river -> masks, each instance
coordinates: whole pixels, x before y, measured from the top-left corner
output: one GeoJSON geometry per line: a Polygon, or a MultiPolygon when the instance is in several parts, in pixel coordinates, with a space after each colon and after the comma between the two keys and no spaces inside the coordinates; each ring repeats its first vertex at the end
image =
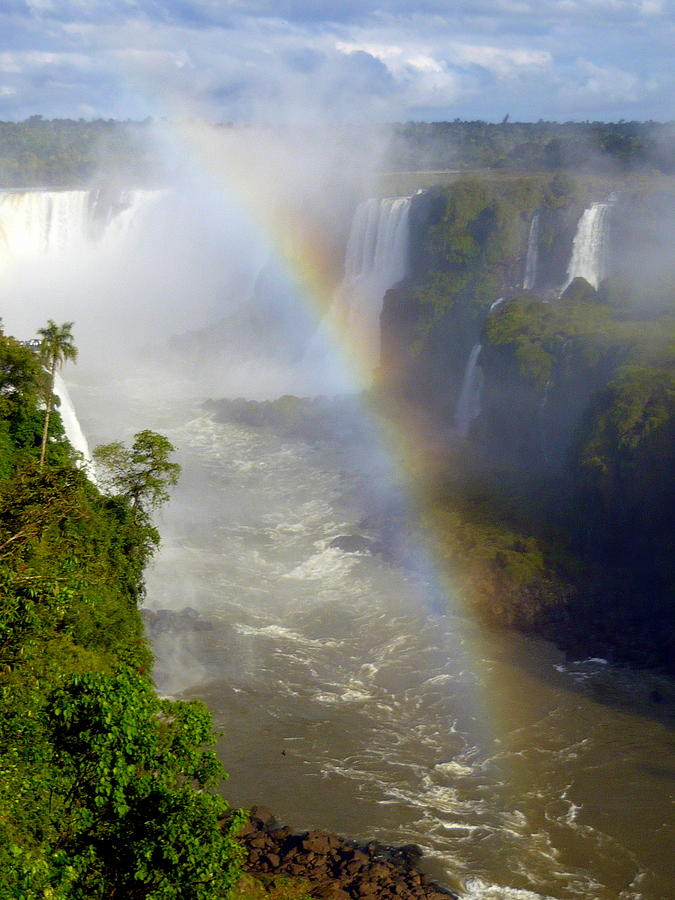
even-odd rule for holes
{"type": "Polygon", "coordinates": [[[145,399],[129,381],[97,391],[83,382],[72,389],[86,432],[95,440],[108,439],[112,421],[164,431],[178,448],[183,475],[173,498],[159,517],[163,545],[147,577],[150,609],[195,607],[212,621],[212,631],[160,635],[155,642],[157,687],[170,695],[205,699],[222,734],[218,751],[231,777],[224,791],[232,805],[270,805],[281,820],[297,828],[324,827],[358,839],[421,845],[427,871],[468,899],[669,900],[673,895],[672,787],[675,770],[669,688],[658,685],[667,702],[653,703],[654,679],[593,660],[566,664],[561,653],[545,642],[511,634],[483,634],[457,610],[439,614],[430,598],[435,586],[372,553],[346,553],[328,545],[337,535],[364,533],[357,470],[331,448],[257,429],[213,422],[198,400],[145,399]]]}

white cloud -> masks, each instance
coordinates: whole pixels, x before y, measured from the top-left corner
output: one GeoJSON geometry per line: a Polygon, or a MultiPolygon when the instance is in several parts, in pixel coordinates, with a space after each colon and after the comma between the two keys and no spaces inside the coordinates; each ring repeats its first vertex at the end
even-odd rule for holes
{"type": "Polygon", "coordinates": [[[550,66],[554,59],[548,50],[520,49],[507,49],[500,47],[481,45],[458,44],[453,47],[453,58],[456,63],[462,65],[470,64],[477,65],[493,73],[501,78],[507,78],[526,70],[539,69],[550,66]]]}
{"type": "Polygon", "coordinates": [[[672,118],[672,80],[667,13],[672,0],[467,0],[346,0],[339,4],[316,0],[240,0],[32,0],[25,14],[0,10],[0,71],[22,101],[7,101],[3,108],[14,116],[36,113],[66,115],[79,103],[104,115],[172,115],[174,110],[220,119],[237,119],[283,111],[287,105],[346,116],[453,118],[459,116],[502,117],[505,109],[530,119],[561,116],[583,118],[591,106],[602,116],[672,118]],[[654,106],[643,110],[640,103],[646,96],[654,106]]]}
{"type": "Polygon", "coordinates": [[[432,50],[427,46],[414,43],[409,45],[379,44],[367,41],[338,41],[335,46],[338,51],[347,55],[359,52],[366,53],[378,60],[385,66],[398,86],[401,101],[409,106],[420,107],[452,102],[459,96],[460,88],[456,74],[450,70],[444,61],[435,57],[432,50]]]}
{"type": "Polygon", "coordinates": [[[578,62],[578,67],[582,75],[582,80],[578,83],[574,92],[579,99],[589,99],[595,101],[601,99],[605,102],[615,103],[627,101],[632,102],[639,98],[641,91],[641,83],[639,78],[634,74],[612,66],[599,66],[587,60],[582,59],[578,62]]]}
{"type": "Polygon", "coordinates": [[[5,85],[0,85],[0,96],[8,97],[16,94],[17,92],[15,88],[5,85]]]}
{"type": "Polygon", "coordinates": [[[19,73],[21,70],[17,63],[14,55],[6,52],[0,54],[0,72],[9,73],[19,73]]]}

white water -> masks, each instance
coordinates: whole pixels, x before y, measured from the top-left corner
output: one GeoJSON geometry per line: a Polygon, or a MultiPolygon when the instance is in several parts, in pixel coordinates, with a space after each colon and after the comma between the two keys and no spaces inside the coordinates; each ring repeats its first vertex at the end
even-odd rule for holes
{"type": "Polygon", "coordinates": [[[538,260],[539,227],[540,219],[540,215],[537,211],[533,216],[531,223],[529,232],[524,272],[523,285],[523,290],[532,290],[536,283],[538,260]]]}
{"type": "Polygon", "coordinates": [[[0,270],[13,260],[54,258],[86,239],[89,220],[88,215],[90,192],[83,190],[67,191],[37,191],[0,193],[0,270]]]}
{"type": "Polygon", "coordinates": [[[463,438],[468,437],[472,422],[481,414],[481,396],[484,379],[482,369],[478,364],[478,360],[482,347],[478,342],[471,350],[467,363],[454,417],[454,424],[456,432],[463,438]]]}
{"type": "MultiPolygon", "coordinates": [[[[231,776],[225,790],[232,803],[272,805],[282,819],[299,828],[324,826],[361,839],[419,843],[427,852],[428,867],[471,900],[667,900],[673,851],[668,788],[672,749],[666,723],[653,718],[644,682],[592,661],[569,666],[548,646],[512,634],[484,638],[458,614],[431,612],[430,587],[390,561],[366,554],[348,554],[329,545],[336,535],[367,531],[371,476],[359,469],[373,457],[372,448],[318,448],[270,432],[216,424],[196,405],[180,404],[173,383],[150,367],[144,382],[129,364],[123,378],[107,378],[74,394],[87,430],[98,442],[124,438],[135,429],[149,427],[166,433],[179,450],[184,473],[174,498],[159,521],[164,543],[148,580],[148,602],[153,608],[195,606],[211,618],[214,631],[161,636],[155,648],[159,659],[157,675],[164,690],[207,699],[224,736],[218,749],[231,776]]],[[[105,294],[105,281],[127,287],[128,252],[102,271],[91,304],[105,294]]],[[[40,299],[41,321],[51,314],[52,284],[40,299]]],[[[475,345],[466,368],[475,378],[480,347],[475,345]]],[[[192,310],[194,285],[182,298],[192,310]]]]}
{"type": "Polygon", "coordinates": [[[574,238],[571,258],[567,271],[567,278],[563,291],[576,277],[582,277],[597,290],[600,283],[607,273],[608,251],[608,231],[610,203],[606,202],[602,203],[598,202],[593,204],[583,212],[578,224],[576,234],[574,238]]]}
{"type": "Polygon", "coordinates": [[[62,376],[57,371],[54,381],[54,393],[58,396],[60,403],[58,410],[60,414],[66,436],[74,450],[81,455],[81,466],[92,481],[96,484],[95,469],[88,442],[78,418],[68,390],[62,376]]]}
{"type": "MultiPolygon", "coordinates": [[[[35,265],[42,266],[47,259],[57,265],[66,260],[77,261],[100,244],[120,241],[121,237],[130,235],[145,210],[155,202],[162,192],[140,190],[123,192],[113,198],[114,202],[101,200],[100,191],[78,190],[56,191],[12,191],[0,193],[0,275],[17,267],[24,282],[35,265]]],[[[81,465],[91,480],[95,482],[95,471],[88,444],[65,382],[60,373],[55,373],[54,392],[60,400],[59,410],[67,438],[77,453],[81,454],[81,465]]],[[[33,335],[21,334],[23,340],[33,335]]]]}
{"type": "Polygon", "coordinates": [[[560,654],[543,643],[512,635],[482,636],[456,613],[433,614],[429,601],[430,585],[375,555],[346,553],[329,545],[335,535],[365,531],[361,521],[370,504],[370,481],[348,447],[313,446],[271,432],[214,422],[199,409],[167,400],[150,405],[128,380],[117,404],[92,403],[102,427],[121,417],[134,428],[142,415],[180,447],[184,475],[161,521],[163,546],[148,579],[148,603],[154,608],[196,607],[212,620],[214,631],[159,635],[157,677],[163,690],[206,699],[224,736],[218,750],[231,777],[224,791],[231,802],[244,805],[264,802],[295,828],[328,827],[356,838],[422,845],[430,872],[460,892],[465,900],[667,900],[668,800],[669,735],[667,725],[649,719],[648,685],[597,660],[566,666],[560,654]],[[630,712],[630,697],[644,698],[642,711],[630,712]]]}
{"type": "Polygon", "coordinates": [[[60,258],[81,252],[98,239],[97,231],[110,232],[116,238],[131,227],[144,207],[162,194],[157,191],[125,191],[115,198],[115,203],[103,203],[99,191],[79,190],[56,191],[14,191],[0,193],[0,271],[17,262],[60,258]]]}
{"type": "Polygon", "coordinates": [[[409,223],[410,197],[396,197],[378,200],[372,198],[360,203],[355,211],[346,248],[343,280],[335,295],[332,305],[310,351],[310,355],[324,354],[333,339],[333,330],[343,335],[345,340],[356,345],[359,362],[370,359],[374,370],[379,359],[380,347],[380,318],[385,292],[405,277],[408,265],[409,223]]]}

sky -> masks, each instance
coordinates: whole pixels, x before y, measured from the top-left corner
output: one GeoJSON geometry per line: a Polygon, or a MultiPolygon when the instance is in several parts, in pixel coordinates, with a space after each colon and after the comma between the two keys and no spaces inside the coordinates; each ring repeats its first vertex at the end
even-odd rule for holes
{"type": "Polygon", "coordinates": [[[0,120],[19,120],[32,115],[75,118],[130,118],[191,116],[216,121],[292,121],[325,118],[344,122],[473,119],[500,121],[507,113],[512,121],[561,120],[674,120],[675,0],[327,0],[40,0],[0,0],[0,120]]]}

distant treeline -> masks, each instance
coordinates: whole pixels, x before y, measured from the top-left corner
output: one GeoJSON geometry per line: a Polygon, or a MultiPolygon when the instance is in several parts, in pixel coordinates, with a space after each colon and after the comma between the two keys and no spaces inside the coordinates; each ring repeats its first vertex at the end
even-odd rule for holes
{"type": "Polygon", "coordinates": [[[675,172],[675,123],[633,122],[604,123],[600,122],[582,122],[490,123],[482,121],[467,122],[455,120],[451,122],[420,123],[412,122],[394,126],[386,162],[393,169],[507,168],[526,171],[559,170],[612,174],[628,171],[675,172]]]}
{"type": "MultiPolygon", "coordinates": [[[[675,123],[637,122],[575,122],[499,123],[455,121],[451,122],[397,124],[390,126],[384,168],[391,170],[503,168],[527,171],[569,171],[615,174],[620,172],[637,171],[671,174],[675,171],[675,123]]],[[[0,122],[0,187],[73,186],[87,183],[99,172],[105,172],[107,178],[123,173],[126,182],[148,183],[160,177],[162,166],[151,139],[153,120],[140,121],[45,119],[34,115],[22,122],[0,122]]]]}
{"type": "Polygon", "coordinates": [[[92,121],[64,119],[44,119],[40,116],[33,116],[22,122],[0,122],[0,187],[73,187],[87,183],[100,171],[105,171],[107,177],[113,177],[118,173],[124,173],[126,182],[146,182],[150,179],[154,164],[147,141],[149,122],[123,122],[99,119],[92,121]]]}

